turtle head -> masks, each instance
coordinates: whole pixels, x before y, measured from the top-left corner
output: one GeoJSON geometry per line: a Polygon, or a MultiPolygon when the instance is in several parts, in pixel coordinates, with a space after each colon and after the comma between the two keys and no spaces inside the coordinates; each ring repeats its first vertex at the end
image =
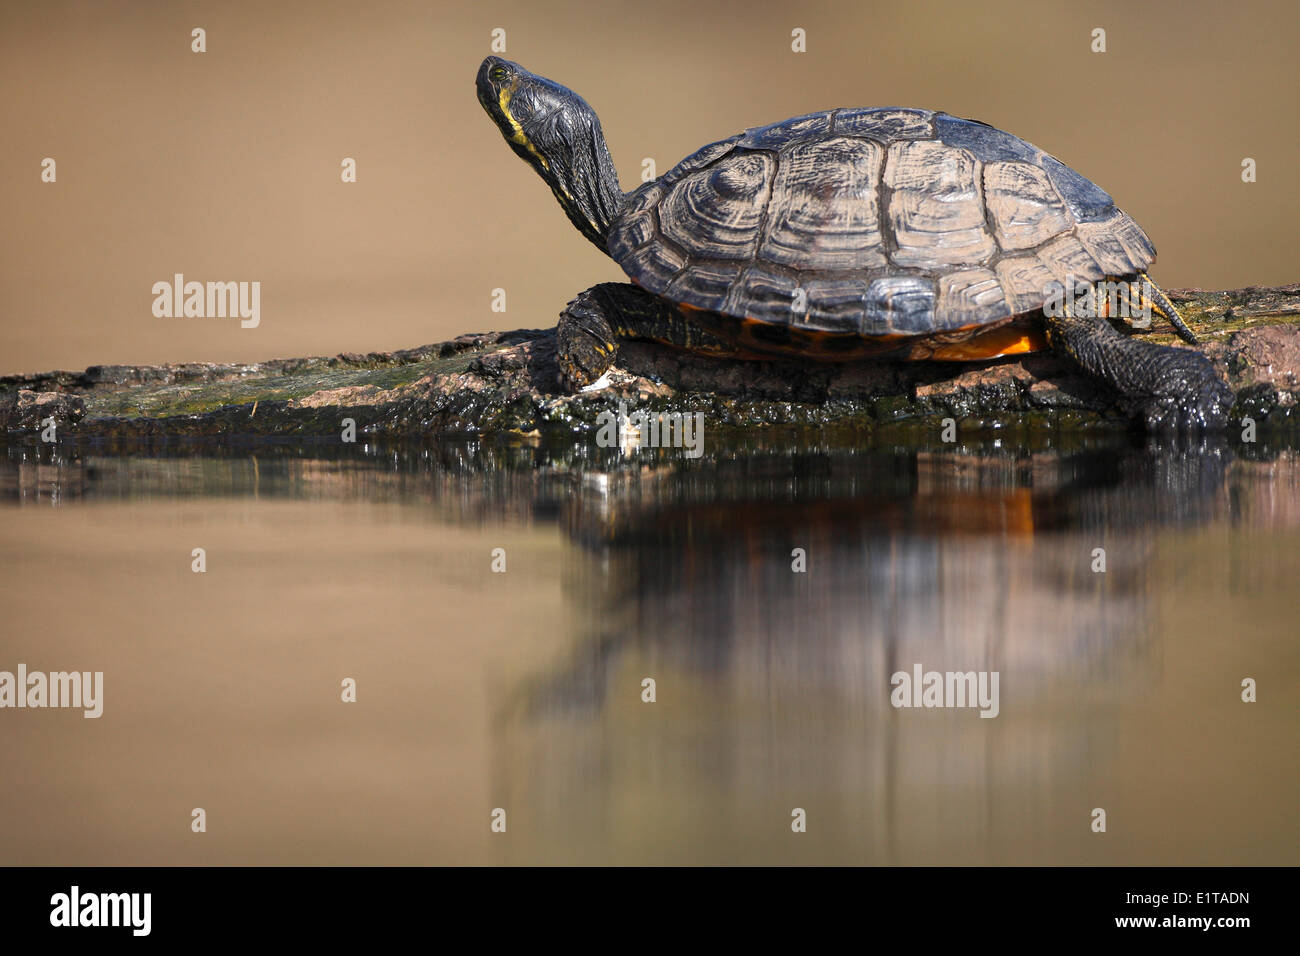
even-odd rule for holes
{"type": "Polygon", "coordinates": [[[510,61],[489,55],[480,66],[476,82],[478,99],[516,154],[532,166],[549,186],[575,226],[604,252],[609,229],[624,199],[597,115],[581,97],[560,84],[534,74],[510,61]]]}

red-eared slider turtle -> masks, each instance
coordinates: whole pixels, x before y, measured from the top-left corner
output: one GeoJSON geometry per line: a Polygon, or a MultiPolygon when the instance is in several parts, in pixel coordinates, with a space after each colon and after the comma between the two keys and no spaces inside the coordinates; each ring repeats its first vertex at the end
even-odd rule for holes
{"type": "Polygon", "coordinates": [[[568,304],[557,326],[558,359],[564,384],[576,389],[597,380],[613,362],[620,338],[641,338],[718,354],[842,361],[876,356],[909,359],[982,360],[1049,347],[1115,388],[1152,428],[1223,428],[1233,397],[1205,357],[1191,350],[1155,345],[1119,332],[1106,318],[1113,296],[1079,297],[1061,289],[1117,281],[1141,291],[1123,302],[1148,306],[1194,342],[1173,305],[1145,274],[1156,253],[1145,233],[1103,190],[1040,149],[992,126],[921,109],[833,109],[755,128],[704,147],[659,178],[624,195],[595,111],[574,92],[504,59],[487,57],[477,75],[477,96],[514,151],[543,177],[575,226],[625,270],[634,283],[598,283],[568,304]]]}

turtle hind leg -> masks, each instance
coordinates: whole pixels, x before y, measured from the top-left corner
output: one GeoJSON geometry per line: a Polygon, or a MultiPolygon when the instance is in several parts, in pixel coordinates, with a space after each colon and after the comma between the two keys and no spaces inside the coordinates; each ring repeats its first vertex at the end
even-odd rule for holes
{"type": "Polygon", "coordinates": [[[1156,345],[1121,333],[1103,319],[1045,315],[1045,328],[1051,348],[1087,372],[1113,386],[1141,416],[1150,431],[1223,429],[1235,397],[1203,354],[1180,347],[1156,345]]]}
{"type": "Polygon", "coordinates": [[[693,324],[676,306],[633,284],[611,282],[598,284],[581,293],[561,312],[557,326],[557,354],[561,387],[575,391],[599,379],[615,361],[620,340],[643,339],[717,356],[740,357],[740,349],[693,324]]]}

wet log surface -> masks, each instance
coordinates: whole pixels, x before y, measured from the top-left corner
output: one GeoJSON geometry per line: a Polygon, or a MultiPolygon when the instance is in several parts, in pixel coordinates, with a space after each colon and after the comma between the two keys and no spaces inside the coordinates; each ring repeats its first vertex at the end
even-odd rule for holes
{"type": "MultiPolygon", "coordinates": [[[[553,329],[467,334],[452,341],[401,351],[227,365],[196,363],[156,366],[93,366],[82,372],[53,372],[0,377],[0,432],[10,440],[38,440],[43,424],[54,418],[60,437],[127,438],[206,436],[339,437],[350,418],[361,438],[554,436],[589,430],[605,410],[701,412],[707,428],[747,428],[775,424],[906,432],[952,416],[963,430],[1005,428],[1064,431],[1124,426],[1127,421],[1112,392],[1049,353],[975,364],[871,362],[844,365],[716,360],[648,343],[627,343],[601,387],[570,395],[557,386],[553,329]]],[[[1199,347],[1217,366],[1237,395],[1233,419],[1249,417],[1262,429],[1300,429],[1300,285],[1227,291],[1174,290],[1169,293],[1200,340],[1199,347]]],[[[1178,342],[1170,330],[1158,328],[1142,336],[1167,345],[1178,342]]]]}

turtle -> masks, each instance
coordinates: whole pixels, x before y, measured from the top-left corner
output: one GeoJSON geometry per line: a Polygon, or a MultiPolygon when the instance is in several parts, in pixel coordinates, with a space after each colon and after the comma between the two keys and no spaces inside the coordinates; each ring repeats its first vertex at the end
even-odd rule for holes
{"type": "Polygon", "coordinates": [[[664,174],[624,193],[596,112],[572,90],[500,57],[488,56],[475,76],[477,97],[514,152],[540,174],[577,230],[623,268],[631,282],[601,282],[582,292],[561,311],[555,333],[560,386],[572,392],[600,384],[625,339],[644,339],[715,356],[824,362],[878,359],[981,361],[1048,349],[1115,389],[1122,405],[1152,431],[1225,428],[1234,396],[1203,353],[1144,341],[1117,328],[1127,307],[1162,315],[1189,344],[1197,341],[1168,297],[1146,274],[1156,250],[1145,232],[1105,191],[1048,153],[992,125],[931,110],[898,107],[830,109],[750,129],[702,147],[664,174]]]}

